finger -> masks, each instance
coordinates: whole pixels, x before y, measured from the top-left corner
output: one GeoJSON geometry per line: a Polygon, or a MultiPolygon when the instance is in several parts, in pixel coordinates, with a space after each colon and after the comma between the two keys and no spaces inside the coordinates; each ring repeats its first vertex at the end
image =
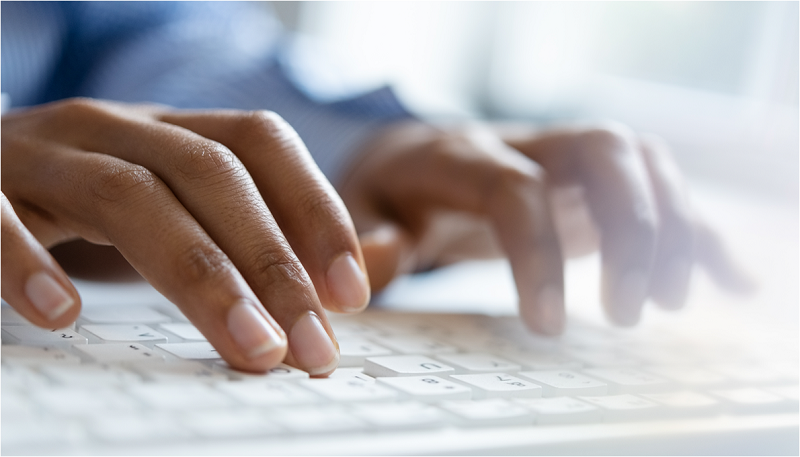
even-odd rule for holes
{"type": "Polygon", "coordinates": [[[278,116],[269,112],[254,112],[243,116],[238,112],[219,111],[212,114],[169,113],[161,117],[165,121],[179,125],[228,146],[243,162],[290,244],[311,278],[321,302],[328,309],[341,312],[361,311],[368,303],[370,293],[361,251],[352,221],[341,199],[317,166],[294,130],[278,116]]]}
{"type": "MultiPolygon", "coordinates": [[[[102,128],[90,146],[150,170],[165,183],[177,199],[239,271],[269,313],[288,334],[289,350],[286,361],[314,375],[323,375],[332,371],[338,363],[338,352],[333,334],[308,274],[290,246],[244,165],[228,147],[181,127],[135,117],[109,116],[106,109],[97,116],[89,106],[85,117],[97,122],[96,129],[102,128]]],[[[280,134],[286,126],[262,127],[262,149],[266,160],[278,162],[271,171],[271,177],[293,174],[294,170],[276,157],[295,152],[280,134]]],[[[291,194],[300,184],[294,182],[280,191],[291,194]]],[[[242,131],[242,125],[226,122],[224,128],[242,131]]]]}
{"type": "Polygon", "coordinates": [[[657,304],[666,309],[677,309],[682,307],[686,301],[694,258],[694,222],[679,171],[665,143],[654,136],[641,137],[641,149],[653,188],[658,210],[659,221],[657,245],[649,287],[650,294],[657,304]]]}
{"type": "Polygon", "coordinates": [[[24,317],[40,327],[63,328],[74,322],[80,311],[80,297],[67,276],[47,251],[26,228],[19,219],[7,198],[2,194],[2,221],[0,221],[2,250],[2,297],[24,317]]]}
{"type": "Polygon", "coordinates": [[[699,265],[703,267],[717,284],[731,291],[742,294],[752,294],[757,290],[758,284],[731,256],[719,236],[703,222],[696,222],[696,259],[699,265]]]}
{"type": "Polygon", "coordinates": [[[68,229],[95,243],[115,245],[136,270],[167,298],[176,303],[228,363],[240,369],[263,372],[279,363],[286,353],[286,338],[279,326],[270,316],[229,259],[159,178],[145,168],[107,155],[69,151],[48,154],[50,167],[34,177],[25,193],[36,201],[46,202],[48,211],[68,229]]]}
{"type": "Polygon", "coordinates": [[[426,205],[470,212],[488,217],[500,244],[510,261],[519,295],[521,316],[529,327],[544,334],[556,334],[561,332],[564,324],[563,279],[563,260],[548,204],[545,176],[537,165],[520,153],[508,147],[493,135],[477,130],[468,134],[458,135],[433,143],[432,147],[420,149],[417,155],[411,154],[392,166],[394,173],[385,177],[387,186],[391,186],[396,193],[405,195],[403,206],[418,206],[422,201],[426,205]]]}
{"type": "Polygon", "coordinates": [[[591,213],[599,228],[602,265],[602,302],[610,319],[621,325],[632,325],[639,321],[642,306],[648,294],[650,275],[656,248],[658,217],[655,201],[646,167],[631,133],[619,126],[574,132],[557,132],[541,137],[532,158],[543,165],[555,182],[581,184],[591,213]]]}

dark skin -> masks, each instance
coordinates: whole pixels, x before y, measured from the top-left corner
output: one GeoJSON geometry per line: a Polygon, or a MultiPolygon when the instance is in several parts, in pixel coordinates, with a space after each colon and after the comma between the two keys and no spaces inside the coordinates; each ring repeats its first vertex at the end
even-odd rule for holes
{"type": "Polygon", "coordinates": [[[469,258],[508,256],[519,293],[521,318],[533,331],[556,335],[564,329],[563,268],[565,258],[599,250],[603,263],[602,302],[611,320],[621,325],[635,325],[647,298],[672,310],[684,304],[692,265],[702,266],[725,288],[747,290],[752,284],[730,259],[717,236],[692,212],[667,147],[657,138],[639,135],[620,125],[574,126],[544,130],[494,125],[432,126],[422,123],[394,124],[377,133],[359,152],[335,190],[320,172],[292,128],[271,112],[183,111],[155,105],[129,105],[91,100],[67,100],[3,116],[2,223],[3,298],[32,322],[43,327],[63,327],[77,319],[81,301],[64,270],[77,277],[128,280],[143,277],[178,306],[234,368],[260,372],[284,361],[322,377],[333,371],[338,360],[335,338],[323,311],[356,312],[366,307],[371,289],[380,289],[397,275],[469,258]]]}

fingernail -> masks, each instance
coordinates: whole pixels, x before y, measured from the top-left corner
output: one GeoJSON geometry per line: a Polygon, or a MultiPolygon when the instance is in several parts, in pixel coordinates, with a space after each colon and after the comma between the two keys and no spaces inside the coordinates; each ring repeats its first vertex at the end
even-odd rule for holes
{"type": "Polygon", "coordinates": [[[564,302],[563,295],[558,287],[551,286],[545,286],[539,294],[537,305],[537,314],[540,321],[540,329],[545,333],[551,335],[560,334],[563,328],[564,322],[564,302]]]}
{"type": "Polygon", "coordinates": [[[630,270],[623,275],[618,285],[615,306],[617,320],[620,324],[627,325],[632,325],[638,322],[641,313],[641,309],[647,294],[648,280],[644,273],[637,270],[630,270]]]}
{"type": "Polygon", "coordinates": [[[228,328],[233,339],[245,353],[248,359],[254,359],[285,344],[276,331],[256,308],[254,304],[247,300],[239,300],[228,312],[228,328]]]}
{"type": "Polygon", "coordinates": [[[45,272],[39,272],[31,275],[25,286],[25,292],[28,298],[36,308],[40,312],[49,320],[54,320],[62,315],[75,304],[74,300],[58,281],[57,281],[49,274],[45,272]]]}
{"type": "Polygon", "coordinates": [[[370,293],[366,275],[363,273],[358,264],[350,253],[345,253],[337,258],[330,266],[327,273],[327,282],[330,292],[342,311],[349,311],[353,312],[363,309],[367,304],[370,293]]]}
{"type": "Polygon", "coordinates": [[[339,354],[329,336],[325,330],[319,317],[314,312],[308,312],[297,321],[289,333],[290,350],[301,367],[311,375],[328,373],[338,366],[339,354]]]}

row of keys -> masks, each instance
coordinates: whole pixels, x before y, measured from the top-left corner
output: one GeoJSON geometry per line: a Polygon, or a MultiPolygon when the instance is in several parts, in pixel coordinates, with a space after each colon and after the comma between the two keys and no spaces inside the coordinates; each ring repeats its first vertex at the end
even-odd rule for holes
{"type": "MultiPolygon", "coordinates": [[[[3,416],[16,418],[2,421],[7,428],[3,439],[16,442],[32,439],[81,439],[84,433],[106,441],[121,442],[145,439],[149,442],[192,437],[216,438],[256,436],[291,433],[298,434],[445,426],[449,425],[466,426],[541,425],[666,419],[729,411],[732,403],[723,398],[685,391],[637,396],[624,395],[545,398],[491,399],[478,401],[444,400],[434,404],[412,400],[397,402],[382,399],[366,403],[315,404],[308,391],[291,383],[272,381],[264,391],[255,390],[255,383],[242,383],[239,391],[201,385],[140,385],[126,389],[125,394],[107,389],[51,389],[37,392],[27,399],[18,395],[2,403],[3,416]],[[63,430],[53,435],[31,435],[31,429],[38,431],[57,425],[63,430]],[[299,396],[307,401],[290,404],[279,402],[291,396],[299,396]],[[31,416],[32,404],[44,411],[40,416],[31,416]],[[71,437],[61,432],[79,427],[71,437]]],[[[759,406],[759,412],[786,412],[796,408],[797,402],[779,401],[754,403],[756,392],[750,392],[750,407],[759,406]]],[[[320,392],[326,388],[314,387],[320,392]]]]}
{"type": "MultiPolygon", "coordinates": [[[[133,393],[162,392],[163,400],[153,401],[151,407],[166,402],[183,408],[199,407],[200,403],[191,400],[200,393],[191,390],[216,389],[238,399],[245,405],[272,405],[313,403],[325,400],[335,402],[367,402],[409,399],[426,402],[504,398],[518,399],[525,398],[565,398],[545,395],[547,385],[542,379],[560,378],[557,373],[518,373],[526,378],[500,373],[487,374],[451,375],[447,378],[433,375],[373,378],[356,370],[337,370],[332,377],[325,379],[310,379],[307,373],[284,365],[275,368],[265,376],[242,373],[227,368],[222,364],[214,364],[212,368],[197,362],[182,362],[171,364],[136,364],[126,367],[89,364],[44,365],[37,370],[22,366],[4,365],[3,388],[6,392],[45,396],[56,404],[59,398],[78,398],[64,393],[68,389],[89,387],[108,388],[122,387],[133,393]],[[528,380],[535,375],[540,383],[535,383],[528,380]],[[173,403],[183,397],[185,403],[173,403]],[[192,386],[186,390],[180,391],[182,386],[192,386]]],[[[797,402],[797,385],[772,386],[773,392],[754,388],[712,390],[708,392],[713,396],[734,404],[755,408],[771,408],[773,404],[781,404],[786,400],[797,402]]],[[[607,398],[604,391],[591,393],[596,386],[565,390],[579,396],[589,398],[607,398]]],[[[652,396],[665,395],[668,399],[671,392],[644,394],[652,396]]],[[[72,410],[72,405],[66,405],[65,411],[72,410]]],[[[210,399],[214,395],[203,395],[210,399]]]]}
{"type": "MultiPolygon", "coordinates": [[[[552,340],[529,334],[517,320],[494,317],[461,315],[456,318],[452,316],[426,315],[424,320],[418,315],[392,315],[390,320],[380,313],[368,313],[363,315],[346,317],[331,316],[332,325],[343,347],[342,366],[359,366],[365,357],[396,354],[442,355],[463,352],[496,352],[512,363],[534,370],[570,369],[654,365],[691,365],[701,360],[738,362],[736,357],[742,350],[709,350],[706,344],[703,351],[682,351],[679,344],[656,346],[649,344],[619,344],[630,338],[618,333],[598,330],[590,327],[571,332],[557,344],[552,340]]],[[[87,337],[89,343],[109,343],[136,342],[150,346],[160,343],[199,342],[206,340],[175,307],[161,306],[157,309],[145,307],[105,308],[86,308],[78,319],[79,333],[87,337]],[[129,326],[147,326],[137,334],[129,326]]],[[[50,339],[40,340],[41,335],[13,335],[20,332],[11,328],[31,325],[11,308],[2,307],[3,339],[13,344],[45,346],[60,346],[61,341],[50,339]]],[[[66,330],[73,331],[73,339],[65,344],[75,344],[81,339],[76,337],[74,326],[66,330]]],[[[506,372],[515,370],[496,367],[506,372]]],[[[796,363],[791,369],[797,372],[796,363]]]]}
{"type": "MultiPolygon", "coordinates": [[[[401,355],[365,358],[363,371],[371,378],[428,375],[452,376],[458,381],[481,379],[474,375],[494,369],[494,376],[500,375],[514,379],[508,383],[496,382],[500,391],[514,385],[519,390],[526,390],[522,386],[531,381],[541,388],[541,397],[585,395],[599,395],[629,393],[650,393],[674,389],[680,385],[706,388],[726,385],[731,376],[725,376],[718,372],[688,367],[656,367],[652,369],[657,375],[630,368],[585,369],[581,372],[569,370],[532,370],[518,371],[520,366],[488,354],[460,354],[437,355],[437,359],[413,355],[401,355]],[[457,374],[471,375],[462,379],[457,374]],[[439,360],[444,360],[454,366],[447,365],[439,360]],[[497,367],[507,368],[502,373],[497,367]]],[[[49,347],[43,348],[9,345],[3,345],[4,360],[11,364],[36,365],[49,363],[76,364],[82,361],[117,364],[162,363],[166,361],[209,361],[225,366],[216,350],[208,342],[155,344],[153,348],[140,344],[76,344],[71,352],[49,347]]],[[[749,381],[759,380],[763,383],[788,382],[792,378],[774,370],[771,377],[746,374],[754,367],[739,367],[738,371],[747,375],[749,381]]],[[[181,368],[153,370],[157,376],[166,371],[180,377],[187,369],[181,368]]],[[[481,395],[476,398],[498,396],[497,392],[488,391],[481,395]]],[[[735,367],[724,367],[729,375],[737,374],[735,367]]]]}
{"type": "MultiPolygon", "coordinates": [[[[482,316],[432,316],[423,320],[414,315],[393,315],[391,320],[377,314],[366,314],[354,318],[331,318],[340,342],[342,367],[360,367],[370,357],[404,354],[429,355],[453,367],[456,373],[467,373],[500,371],[510,373],[525,370],[580,370],[584,368],[646,366],[649,373],[689,386],[703,386],[781,382],[797,379],[797,363],[777,368],[771,364],[717,363],[710,370],[687,366],[686,351],[675,351],[673,347],[637,345],[621,351],[601,344],[609,339],[607,334],[596,335],[596,328],[570,337],[585,344],[571,344],[568,339],[563,342],[567,349],[560,349],[549,340],[527,334],[515,319],[489,318],[482,316]],[[503,359],[480,352],[492,347],[502,351],[503,359]],[[519,341],[535,342],[534,347],[525,347],[519,341]],[[589,347],[590,342],[601,347],[589,347]],[[658,373],[664,367],[668,373],[658,373]]],[[[137,343],[154,350],[158,345],[188,343],[182,346],[159,347],[169,356],[187,359],[214,359],[219,357],[210,346],[198,344],[206,341],[202,334],[175,308],[162,307],[157,310],[145,307],[115,308],[88,308],[80,315],[78,332],[71,328],[50,331],[33,327],[11,308],[2,307],[3,341],[7,343],[68,349],[76,345],[90,343],[137,343]]]]}

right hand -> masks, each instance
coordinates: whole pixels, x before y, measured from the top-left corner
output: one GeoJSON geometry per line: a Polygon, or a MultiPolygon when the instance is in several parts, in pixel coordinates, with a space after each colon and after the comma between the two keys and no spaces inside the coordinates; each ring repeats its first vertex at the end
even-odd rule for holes
{"type": "Polygon", "coordinates": [[[177,305],[231,366],[260,373],[283,361],[316,375],[328,375],[338,364],[338,345],[322,308],[342,312],[361,311],[369,301],[369,287],[359,243],[348,212],[291,127],[274,113],[231,111],[183,111],[155,105],[131,105],[83,99],[73,99],[9,113],[2,117],[2,297],[35,325],[52,328],[67,326],[80,315],[80,299],[69,279],[45,248],[80,237],[94,244],[114,245],[134,268],[158,290],[177,305]]]}

